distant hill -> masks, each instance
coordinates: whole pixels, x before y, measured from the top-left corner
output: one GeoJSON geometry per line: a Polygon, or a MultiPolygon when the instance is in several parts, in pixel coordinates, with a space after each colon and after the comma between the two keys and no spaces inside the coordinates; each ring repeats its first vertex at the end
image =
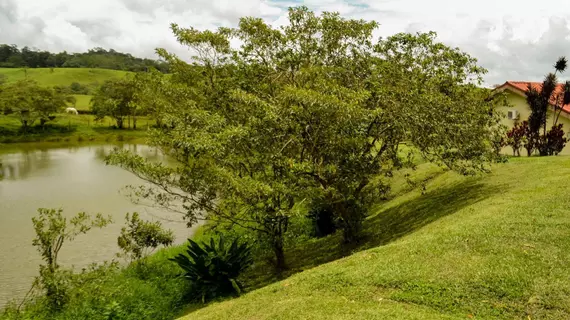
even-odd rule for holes
{"type": "Polygon", "coordinates": [[[25,47],[21,49],[14,45],[0,44],[0,67],[9,68],[21,68],[25,67],[32,68],[99,68],[137,72],[138,71],[145,71],[150,68],[154,68],[164,73],[168,73],[168,64],[165,62],[151,59],[134,57],[131,54],[118,52],[112,49],[108,50],[101,48],[95,48],[83,53],[69,53],[65,52],[55,53],[32,49],[25,47]]]}
{"type": "Polygon", "coordinates": [[[106,80],[124,77],[128,72],[124,71],[93,68],[31,68],[27,69],[19,68],[0,68],[0,75],[4,75],[8,83],[20,80],[29,79],[37,81],[39,85],[46,86],[69,86],[74,82],[86,85],[100,85],[106,80]]]}

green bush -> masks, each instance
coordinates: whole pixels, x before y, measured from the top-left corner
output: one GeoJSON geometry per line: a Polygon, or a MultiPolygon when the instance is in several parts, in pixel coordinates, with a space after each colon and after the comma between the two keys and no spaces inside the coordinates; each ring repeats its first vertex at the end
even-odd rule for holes
{"type": "Polygon", "coordinates": [[[90,94],[89,89],[88,87],[77,82],[73,82],[69,87],[72,93],[77,94],[90,94]]]}
{"type": "Polygon", "coordinates": [[[163,230],[161,222],[153,222],[141,220],[138,213],[135,212],[131,215],[126,213],[126,219],[127,225],[121,229],[121,233],[117,240],[119,248],[123,251],[122,255],[130,259],[131,262],[139,260],[147,256],[155,249],[160,246],[170,246],[174,240],[174,233],[170,230],[163,230]]]}
{"type": "Polygon", "coordinates": [[[190,239],[187,247],[186,254],[180,253],[171,260],[176,262],[184,271],[183,277],[191,281],[193,286],[192,292],[204,302],[211,298],[241,293],[243,286],[238,279],[240,274],[253,263],[249,246],[244,243],[239,243],[237,239],[228,244],[224,239],[224,237],[221,233],[217,242],[211,237],[209,244],[205,242],[201,245],[190,239]]]}

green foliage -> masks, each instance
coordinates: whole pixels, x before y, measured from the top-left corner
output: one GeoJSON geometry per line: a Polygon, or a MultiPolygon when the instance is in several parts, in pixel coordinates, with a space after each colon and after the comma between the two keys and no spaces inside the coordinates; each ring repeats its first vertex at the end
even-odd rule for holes
{"type": "Polygon", "coordinates": [[[5,86],[0,93],[0,106],[4,111],[5,115],[13,113],[18,116],[24,130],[33,125],[35,121],[39,120],[42,127],[45,123],[54,119],[53,115],[65,107],[65,97],[57,93],[52,89],[39,86],[35,81],[18,81],[18,82],[5,86]]]}
{"type": "Polygon", "coordinates": [[[34,229],[36,236],[32,243],[39,251],[46,265],[40,265],[40,275],[36,282],[45,290],[45,294],[50,306],[56,310],[60,310],[68,300],[68,291],[71,272],[66,270],[61,270],[58,260],[58,255],[65,242],[73,241],[78,235],[86,233],[93,228],[101,228],[111,223],[111,218],[104,218],[100,213],[93,219],[83,211],[79,213],[68,221],[63,215],[63,209],[51,209],[39,208],[37,216],[32,218],[34,229]]]}
{"type": "Polygon", "coordinates": [[[222,234],[217,242],[212,237],[209,243],[205,242],[201,245],[190,239],[185,254],[182,253],[176,256],[171,260],[176,262],[183,270],[183,277],[192,282],[194,294],[204,302],[208,299],[233,294],[239,294],[243,291],[243,286],[238,279],[239,275],[253,263],[248,245],[244,243],[240,244],[236,238],[230,243],[226,243],[222,234]]]}
{"type": "Polygon", "coordinates": [[[107,162],[130,170],[152,184],[134,190],[134,194],[183,213],[190,225],[201,219],[228,222],[253,231],[273,249],[277,269],[285,269],[284,242],[297,203],[319,201],[330,204],[346,242],[358,242],[363,221],[375,200],[390,188],[379,176],[391,176],[394,171],[413,166],[413,157],[398,152],[403,142],[409,142],[426,159],[467,174],[485,171],[496,157],[493,147],[499,117],[493,112],[502,99],[489,99],[489,91],[478,88],[485,70],[477,66],[475,59],[460,51],[436,42],[434,34],[400,34],[374,42],[373,35],[378,23],[342,18],[339,14],[325,12],[319,17],[304,6],[289,10],[289,26],[277,29],[256,18],[242,18],[237,29],[200,30],[173,25],[172,30],[179,42],[197,53],[189,64],[162,49],[157,52],[171,65],[172,79],[156,79],[148,85],[142,99],[159,106],[163,125],[151,134],[151,143],[161,148],[180,164],[174,167],[148,163],[142,158],[118,151],[107,162]],[[242,44],[238,49],[229,45],[233,40],[242,44]]]}
{"type": "Polygon", "coordinates": [[[96,117],[96,119],[102,119],[107,116],[115,119],[118,128],[123,130],[125,118],[132,114],[136,108],[133,102],[133,87],[129,79],[110,80],[105,81],[98,89],[91,100],[92,110],[96,117]]]}
{"type": "Polygon", "coordinates": [[[77,82],[73,82],[70,86],[69,88],[72,94],[85,94],[85,95],[90,93],[88,87],[77,82]]]}
{"type": "Polygon", "coordinates": [[[180,271],[179,267],[168,259],[180,252],[181,248],[169,248],[165,250],[160,250],[148,258],[144,265],[133,264],[122,268],[115,262],[99,264],[93,264],[74,274],[68,279],[67,296],[67,302],[60,310],[56,311],[48,307],[48,302],[42,295],[28,301],[18,310],[17,305],[8,306],[8,310],[0,311],[0,319],[20,320],[24,319],[51,320],[62,320],[81,319],[106,320],[113,319],[128,320],[151,319],[169,320],[174,319],[179,315],[183,307],[188,304],[188,282],[178,276],[180,271]]]}
{"type": "Polygon", "coordinates": [[[34,68],[58,68],[65,67],[80,68],[84,67],[97,68],[131,71],[135,72],[148,70],[150,68],[155,68],[165,73],[168,72],[168,66],[165,62],[149,59],[136,58],[129,54],[118,52],[112,49],[108,50],[101,48],[95,48],[83,53],[76,53],[70,54],[65,51],[57,54],[44,51],[33,50],[27,47],[20,49],[14,45],[0,44],[0,67],[15,68],[25,67],[34,68]]]}
{"type": "Polygon", "coordinates": [[[141,220],[138,213],[134,212],[132,215],[126,214],[125,220],[126,218],[127,225],[121,229],[121,233],[117,240],[118,247],[123,251],[123,255],[127,257],[132,261],[137,261],[145,257],[159,246],[170,246],[174,240],[174,233],[170,230],[164,230],[160,222],[153,222],[141,220]]]}

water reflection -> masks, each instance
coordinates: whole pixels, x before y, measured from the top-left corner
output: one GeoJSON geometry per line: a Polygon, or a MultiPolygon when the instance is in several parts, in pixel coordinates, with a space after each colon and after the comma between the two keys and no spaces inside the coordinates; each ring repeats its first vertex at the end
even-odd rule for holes
{"type": "Polygon", "coordinates": [[[25,151],[15,156],[8,156],[2,159],[0,166],[0,177],[7,180],[12,180],[25,179],[33,172],[47,169],[50,165],[52,158],[47,150],[39,151],[25,151]]]}
{"type": "Polygon", "coordinates": [[[60,261],[65,265],[79,268],[92,262],[110,259],[118,252],[116,240],[124,221],[124,215],[128,212],[139,212],[143,219],[151,220],[166,219],[161,221],[165,227],[174,230],[178,243],[185,241],[192,231],[186,227],[179,215],[154,208],[150,208],[134,204],[119,191],[126,185],[139,185],[145,183],[132,174],[115,166],[106,166],[103,160],[116,147],[125,148],[154,161],[169,163],[167,158],[154,148],[142,145],[126,145],[121,146],[107,145],[99,145],[79,147],[47,148],[31,148],[26,146],[16,152],[0,152],[0,174],[4,176],[0,183],[0,307],[10,299],[24,295],[37,272],[40,261],[39,256],[31,244],[34,235],[31,219],[36,213],[37,208],[64,208],[64,215],[71,216],[78,212],[99,213],[112,216],[115,223],[107,228],[79,237],[72,243],[63,248],[60,261]]]}

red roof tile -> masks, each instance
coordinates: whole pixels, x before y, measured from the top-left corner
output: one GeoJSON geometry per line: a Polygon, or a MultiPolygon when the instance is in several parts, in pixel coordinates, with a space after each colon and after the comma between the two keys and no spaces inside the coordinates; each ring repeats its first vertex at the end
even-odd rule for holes
{"type": "MultiPolygon", "coordinates": [[[[529,83],[535,90],[541,91],[542,87],[542,82],[535,82],[513,81],[508,81],[500,87],[509,86],[519,90],[524,94],[528,89],[529,83]]],[[[558,94],[562,93],[564,89],[564,84],[559,83],[556,88],[554,96],[558,96],[558,94]]],[[[570,113],[570,104],[563,105],[563,110],[568,113],[570,113]]],[[[553,105],[557,104],[554,97],[550,102],[553,105]]]]}

